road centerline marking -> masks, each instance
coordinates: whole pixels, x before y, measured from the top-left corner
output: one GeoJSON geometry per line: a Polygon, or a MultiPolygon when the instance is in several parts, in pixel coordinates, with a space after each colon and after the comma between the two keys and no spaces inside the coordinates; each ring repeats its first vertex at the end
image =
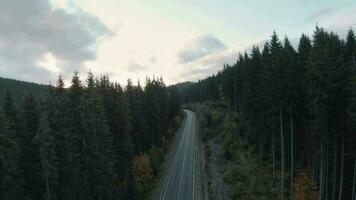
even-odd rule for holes
{"type": "Polygon", "coordinates": [[[170,170],[168,176],[166,177],[163,190],[160,196],[160,199],[163,200],[165,199],[165,194],[166,196],[167,189],[169,185],[171,176],[173,171],[174,166],[175,168],[176,161],[179,151],[181,148],[184,138],[186,134],[185,133],[187,128],[189,127],[188,124],[190,122],[189,117],[190,119],[188,112],[186,112],[187,114],[187,116],[185,124],[183,129],[182,134],[180,137],[180,141],[179,142],[178,147],[175,153],[173,162],[170,168],[170,170]]]}
{"type": "MultiPolygon", "coordinates": [[[[185,163],[186,159],[187,149],[189,147],[187,147],[189,143],[189,140],[188,140],[184,143],[186,143],[185,145],[184,156],[183,160],[183,164],[180,180],[178,194],[178,198],[176,199],[180,200],[180,193],[182,184],[182,180],[184,172],[185,163]]],[[[188,130],[186,134],[188,135],[187,137],[190,138],[188,137],[189,135],[189,131],[188,130]]],[[[190,123],[188,124],[191,124],[191,120],[189,121],[190,123]]]]}

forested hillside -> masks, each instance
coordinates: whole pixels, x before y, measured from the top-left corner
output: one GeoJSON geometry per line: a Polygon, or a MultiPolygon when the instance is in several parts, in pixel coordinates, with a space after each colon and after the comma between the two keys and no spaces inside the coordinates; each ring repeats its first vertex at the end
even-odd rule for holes
{"type": "Polygon", "coordinates": [[[309,179],[313,180],[318,187],[319,199],[330,199],[347,200],[355,198],[356,181],[356,45],[354,32],[350,30],[346,38],[341,38],[336,34],[317,26],[312,37],[303,34],[300,39],[298,49],[294,49],[287,37],[281,39],[274,33],[269,41],[265,43],[262,50],[254,46],[251,52],[240,54],[235,65],[225,65],[223,70],[217,74],[202,80],[188,87],[180,90],[184,103],[211,101],[223,102],[228,112],[237,113],[240,129],[245,130],[240,132],[233,129],[231,139],[238,137],[242,138],[252,147],[256,147],[254,155],[259,155],[260,160],[268,163],[272,166],[269,172],[279,184],[278,192],[281,199],[303,199],[312,198],[306,186],[309,179]]]}
{"type": "Polygon", "coordinates": [[[50,86],[45,85],[41,85],[34,83],[32,83],[21,81],[11,79],[3,78],[0,77],[0,103],[3,102],[4,98],[6,95],[7,90],[11,90],[13,94],[13,98],[16,103],[23,101],[26,96],[30,94],[40,99],[46,97],[48,93],[48,87],[50,86]]]}
{"type": "Polygon", "coordinates": [[[61,76],[55,87],[46,87],[47,95],[40,100],[36,90],[44,89],[33,84],[6,81],[10,84],[1,85],[1,89],[8,86],[4,101],[1,105],[0,112],[0,198],[9,200],[34,199],[38,200],[43,199],[53,200],[60,199],[81,199],[85,200],[96,199],[106,200],[117,199],[144,199],[153,183],[153,178],[157,174],[159,165],[163,158],[165,151],[165,147],[172,134],[171,128],[174,124],[174,120],[180,111],[180,104],[178,92],[175,87],[166,87],[162,80],[157,78],[147,79],[144,87],[139,84],[135,85],[129,80],[125,88],[116,83],[111,82],[107,76],[96,78],[90,72],[85,81],[80,80],[78,73],[74,75],[69,88],[65,88],[61,76]],[[28,95],[19,103],[13,103],[20,88],[26,88],[28,95]]]}

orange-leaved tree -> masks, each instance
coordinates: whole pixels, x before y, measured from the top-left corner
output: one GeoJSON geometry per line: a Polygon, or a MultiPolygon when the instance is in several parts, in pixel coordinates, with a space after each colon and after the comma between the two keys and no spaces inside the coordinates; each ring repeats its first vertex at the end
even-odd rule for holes
{"type": "Polygon", "coordinates": [[[313,180],[312,175],[311,169],[307,168],[299,170],[294,179],[293,188],[293,200],[318,200],[318,192],[317,187],[313,180]]]}
{"type": "Polygon", "coordinates": [[[150,160],[149,156],[145,154],[143,154],[133,157],[132,172],[134,178],[135,184],[140,197],[140,199],[145,199],[147,198],[147,194],[149,190],[152,186],[152,182],[154,177],[153,172],[153,170],[150,164],[150,160]]]}

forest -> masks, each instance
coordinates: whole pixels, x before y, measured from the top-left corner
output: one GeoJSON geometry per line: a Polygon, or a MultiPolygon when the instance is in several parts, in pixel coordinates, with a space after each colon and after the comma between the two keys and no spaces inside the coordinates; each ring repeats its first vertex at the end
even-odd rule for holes
{"type": "Polygon", "coordinates": [[[0,198],[8,200],[36,200],[45,199],[49,200],[64,199],[88,200],[93,199],[107,200],[118,199],[142,199],[153,184],[153,178],[157,175],[159,166],[163,159],[165,148],[173,133],[172,128],[181,109],[177,87],[167,87],[161,78],[147,78],[145,85],[134,84],[129,79],[125,87],[109,80],[108,76],[95,77],[92,73],[88,73],[86,80],[82,81],[76,72],[69,87],[65,87],[63,77],[59,77],[56,86],[47,86],[15,81],[8,79],[2,79],[1,89],[6,88],[0,110],[0,198]]]}
{"type": "Polygon", "coordinates": [[[249,146],[253,146],[260,161],[272,165],[271,170],[267,172],[272,175],[278,186],[279,199],[328,199],[347,200],[355,198],[356,184],[356,44],[354,31],[349,30],[345,39],[341,38],[335,33],[320,27],[316,27],[312,37],[302,33],[296,50],[292,45],[288,38],[280,39],[275,32],[261,50],[255,45],[251,51],[239,55],[235,64],[226,66],[218,73],[194,83],[180,85],[179,90],[183,103],[223,102],[228,113],[237,113],[241,132],[233,131],[231,138],[244,138],[249,146]],[[307,188],[309,178],[318,191],[316,197],[307,188]],[[298,197],[300,191],[296,191],[296,184],[303,195],[298,197]]]}
{"type": "Polygon", "coordinates": [[[6,96],[7,90],[11,89],[12,93],[12,97],[15,104],[20,103],[22,102],[25,97],[31,94],[32,96],[36,96],[36,98],[41,99],[45,98],[48,94],[48,85],[39,84],[28,82],[10,79],[6,78],[1,78],[0,76],[0,104],[2,104],[3,103],[6,96]]]}

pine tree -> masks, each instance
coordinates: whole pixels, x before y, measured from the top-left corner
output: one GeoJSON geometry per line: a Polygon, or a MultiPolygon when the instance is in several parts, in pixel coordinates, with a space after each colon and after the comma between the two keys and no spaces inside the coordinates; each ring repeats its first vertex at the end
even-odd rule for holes
{"type": "MultiPolygon", "coordinates": [[[[316,27],[312,41],[307,35],[302,34],[299,44],[298,51],[295,51],[287,38],[281,44],[275,32],[265,45],[260,57],[256,48],[252,48],[251,54],[239,55],[236,63],[232,66],[226,65],[216,74],[194,83],[183,89],[178,89],[185,102],[218,101],[230,110],[237,111],[242,124],[247,127],[247,132],[240,137],[246,137],[250,145],[258,147],[260,161],[269,156],[272,164],[272,174],[275,178],[276,165],[281,164],[281,186],[288,182],[293,183],[295,166],[305,169],[311,166],[313,170],[314,181],[319,187],[319,199],[350,199],[355,190],[355,173],[356,165],[349,164],[355,162],[353,157],[355,150],[355,97],[355,62],[355,35],[351,29],[344,42],[336,33],[328,32],[322,28],[316,27]],[[289,126],[290,134],[285,134],[286,127],[289,126]],[[288,176],[283,177],[288,171],[292,175],[288,176]],[[280,139],[276,134],[281,130],[280,139]],[[270,154],[264,153],[268,151],[272,152],[270,154]]],[[[284,187],[281,197],[288,193],[293,196],[293,187],[284,187]]]]}
{"type": "MultiPolygon", "coordinates": [[[[79,111],[74,99],[76,99],[74,90],[81,90],[71,88],[68,92],[64,87],[64,82],[61,75],[58,77],[56,88],[50,92],[45,110],[49,111],[49,125],[54,131],[56,156],[57,156],[58,181],[61,186],[58,190],[58,198],[63,199],[79,199],[82,191],[81,178],[83,176],[81,170],[81,163],[79,162],[80,152],[78,126],[75,122],[79,122],[78,115],[79,111]]],[[[72,82],[80,84],[76,74],[72,82]]]]}
{"type": "Polygon", "coordinates": [[[43,186],[40,178],[41,176],[41,171],[39,165],[40,165],[39,148],[34,142],[34,138],[39,127],[40,112],[38,104],[35,98],[31,94],[25,98],[23,103],[21,115],[23,119],[24,123],[24,130],[20,141],[21,155],[21,160],[20,165],[23,172],[25,189],[27,189],[25,196],[28,196],[28,198],[42,199],[42,190],[43,186]]]}
{"type": "Polygon", "coordinates": [[[44,199],[51,200],[56,199],[58,195],[58,167],[56,151],[55,131],[51,127],[49,120],[50,120],[50,116],[48,111],[44,111],[41,116],[39,129],[35,136],[34,141],[39,147],[39,151],[41,171],[41,178],[45,186],[43,197],[44,199]]]}
{"type": "Polygon", "coordinates": [[[12,130],[12,134],[10,137],[18,142],[21,128],[21,125],[18,114],[18,111],[15,105],[13,100],[13,96],[9,89],[6,92],[5,101],[3,105],[3,109],[4,113],[8,120],[8,125],[11,130],[12,130]]]}
{"type": "Polygon", "coordinates": [[[129,108],[128,107],[129,112],[129,116],[131,124],[131,133],[133,144],[135,145],[135,149],[139,152],[143,152],[145,147],[144,134],[144,130],[146,130],[145,125],[145,120],[146,122],[144,111],[145,106],[144,103],[144,92],[139,82],[136,86],[132,85],[132,84],[131,80],[128,80],[125,93],[129,108]]]}
{"type": "Polygon", "coordinates": [[[9,121],[4,115],[0,109],[0,170],[0,196],[5,199],[13,200],[22,198],[21,188],[20,169],[18,168],[18,164],[20,153],[20,149],[17,142],[11,137],[13,133],[9,125],[9,121]]]}
{"type": "Polygon", "coordinates": [[[81,125],[83,131],[80,138],[81,142],[81,159],[84,175],[82,184],[83,183],[86,189],[84,197],[87,199],[115,199],[115,194],[116,196],[114,181],[116,178],[114,167],[115,162],[112,148],[113,146],[112,136],[107,125],[104,108],[100,98],[95,92],[92,87],[88,89],[81,99],[80,107],[81,125]]]}

